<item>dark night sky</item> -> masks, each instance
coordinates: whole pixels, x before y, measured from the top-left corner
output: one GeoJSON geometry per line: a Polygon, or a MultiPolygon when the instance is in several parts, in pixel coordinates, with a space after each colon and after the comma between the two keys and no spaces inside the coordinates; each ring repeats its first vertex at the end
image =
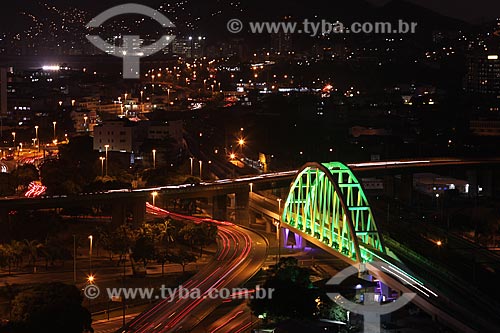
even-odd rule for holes
{"type": "MultiPolygon", "coordinates": [[[[445,15],[476,23],[486,20],[491,20],[500,16],[500,0],[406,0],[433,10],[445,15]]],[[[154,6],[167,1],[165,0],[84,0],[86,1],[76,0],[71,1],[65,0],[43,0],[40,2],[45,2],[53,4],[70,5],[83,8],[90,9],[102,10],[113,5],[134,2],[141,3],[147,5],[154,6]]],[[[14,2],[8,1],[2,4],[2,8],[1,13],[6,15],[12,7],[18,9],[24,7],[25,4],[28,9],[33,0],[19,0],[14,2]]],[[[343,0],[330,0],[333,11],[336,6],[342,6],[343,0]]],[[[391,0],[364,0],[375,4],[383,4],[391,0]]],[[[197,0],[200,1],[216,1],[214,0],[197,0]]],[[[309,4],[314,7],[314,1],[309,4]]],[[[245,2],[249,0],[241,0],[245,2]]]]}
{"type": "MultiPolygon", "coordinates": [[[[471,22],[479,23],[482,19],[491,20],[497,17],[500,17],[500,0],[407,0],[409,1],[428,8],[445,15],[471,22]]],[[[369,2],[377,4],[383,4],[389,1],[385,0],[368,0],[369,2]]]]}

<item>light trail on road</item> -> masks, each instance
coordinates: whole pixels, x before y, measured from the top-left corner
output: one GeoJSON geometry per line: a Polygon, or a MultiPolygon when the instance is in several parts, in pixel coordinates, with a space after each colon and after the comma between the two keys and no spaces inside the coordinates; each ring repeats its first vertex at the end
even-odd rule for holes
{"type": "MultiPolygon", "coordinates": [[[[201,297],[194,299],[182,297],[176,292],[173,299],[162,300],[150,309],[140,315],[119,332],[155,333],[166,332],[188,331],[197,325],[218,306],[223,303],[224,299],[213,299],[209,296],[215,289],[236,287],[253,275],[265,260],[267,247],[262,239],[258,240],[260,236],[229,222],[219,221],[207,218],[192,217],[170,212],[147,203],[147,212],[154,215],[176,219],[193,221],[195,223],[212,223],[218,226],[218,240],[219,248],[214,260],[206,266],[197,274],[185,283],[182,287],[186,289],[200,289],[201,297]]],[[[244,326],[237,329],[242,332],[248,324],[244,322],[244,326]]]]}

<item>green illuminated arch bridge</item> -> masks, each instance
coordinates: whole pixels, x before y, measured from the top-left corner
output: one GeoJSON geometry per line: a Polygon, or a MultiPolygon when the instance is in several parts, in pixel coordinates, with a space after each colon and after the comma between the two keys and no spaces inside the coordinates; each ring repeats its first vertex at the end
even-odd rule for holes
{"type": "Polygon", "coordinates": [[[329,163],[308,163],[301,169],[293,182],[283,210],[282,219],[283,226],[313,238],[323,245],[335,250],[343,258],[353,262],[371,262],[378,253],[385,253],[385,248],[375,222],[370,206],[360,183],[351,170],[345,165],[339,162],[329,163]]]}

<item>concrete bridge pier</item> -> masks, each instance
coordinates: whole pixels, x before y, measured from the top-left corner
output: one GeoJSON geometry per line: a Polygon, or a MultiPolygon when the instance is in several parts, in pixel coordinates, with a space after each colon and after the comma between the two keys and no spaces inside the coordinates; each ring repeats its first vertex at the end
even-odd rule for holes
{"type": "Polygon", "coordinates": [[[257,221],[257,217],[255,213],[256,212],[250,211],[249,212],[249,226],[255,225],[257,221]]]}
{"type": "Polygon", "coordinates": [[[221,220],[223,221],[227,219],[227,196],[225,195],[218,195],[211,198],[212,204],[212,215],[213,219],[217,220],[221,220]]]}
{"type": "Polygon", "coordinates": [[[132,214],[132,222],[134,225],[138,225],[142,223],[145,219],[146,213],[146,199],[140,200],[135,199],[131,206],[132,214]]]}
{"type": "Polygon", "coordinates": [[[249,202],[249,192],[247,191],[243,191],[241,192],[237,192],[235,195],[235,207],[236,219],[236,223],[246,227],[250,226],[249,202]]]}
{"type": "Polygon", "coordinates": [[[401,182],[399,188],[399,196],[400,200],[408,205],[412,205],[412,201],[413,197],[412,195],[413,191],[413,174],[402,174],[401,177],[401,182]]]}
{"type": "Polygon", "coordinates": [[[130,222],[134,225],[140,225],[144,221],[146,213],[146,198],[135,198],[130,200],[119,200],[112,202],[112,224],[116,226],[120,225],[126,222],[130,222]]]}
{"type": "Polygon", "coordinates": [[[270,233],[274,230],[273,227],[273,219],[264,215],[262,217],[265,222],[266,232],[266,233],[270,233]]]}
{"type": "Polygon", "coordinates": [[[384,195],[390,198],[394,198],[394,176],[390,175],[386,175],[385,177],[384,175],[384,195]]]}

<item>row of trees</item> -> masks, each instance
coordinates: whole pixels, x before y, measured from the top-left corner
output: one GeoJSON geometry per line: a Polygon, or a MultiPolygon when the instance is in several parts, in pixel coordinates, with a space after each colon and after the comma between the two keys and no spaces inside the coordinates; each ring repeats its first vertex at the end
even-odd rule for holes
{"type": "Polygon", "coordinates": [[[116,228],[104,227],[97,228],[97,241],[103,249],[107,250],[110,255],[110,260],[112,260],[114,255],[118,255],[120,262],[124,260],[127,254],[131,254],[132,261],[141,263],[145,269],[150,261],[156,261],[162,265],[162,272],[164,272],[164,265],[169,262],[181,264],[184,270],[187,264],[196,260],[196,256],[191,252],[198,251],[200,258],[205,247],[216,241],[217,229],[214,225],[204,223],[198,224],[191,222],[185,222],[169,219],[157,219],[155,221],[143,224],[140,228],[135,228],[128,224],[121,225],[116,228]],[[190,249],[191,253],[185,250],[190,249]]]}
{"type": "Polygon", "coordinates": [[[22,241],[12,240],[10,243],[0,244],[0,267],[7,268],[10,275],[13,268],[19,270],[24,263],[27,263],[33,272],[36,272],[37,262],[42,257],[45,261],[45,268],[47,269],[49,265],[54,265],[56,260],[64,261],[72,258],[71,253],[63,246],[54,241],[48,240],[42,243],[36,240],[28,240],[26,239],[22,241]]]}

